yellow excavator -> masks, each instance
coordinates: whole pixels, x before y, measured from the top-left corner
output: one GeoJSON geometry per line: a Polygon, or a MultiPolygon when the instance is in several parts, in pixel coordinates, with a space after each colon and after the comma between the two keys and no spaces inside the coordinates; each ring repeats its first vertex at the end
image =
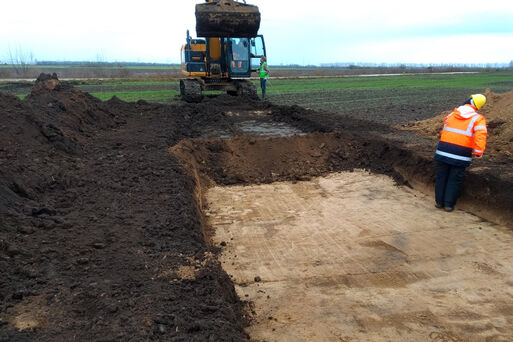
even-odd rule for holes
{"type": "Polygon", "coordinates": [[[186,44],[182,46],[181,53],[182,71],[186,77],[180,80],[180,95],[183,100],[189,102],[200,102],[202,98],[202,91],[211,90],[218,90],[225,91],[231,95],[257,97],[256,87],[249,80],[251,73],[258,70],[260,57],[266,56],[265,42],[263,36],[258,34],[261,16],[258,7],[233,0],[206,0],[206,3],[196,4],[196,33],[199,38],[193,39],[187,30],[186,44]]]}

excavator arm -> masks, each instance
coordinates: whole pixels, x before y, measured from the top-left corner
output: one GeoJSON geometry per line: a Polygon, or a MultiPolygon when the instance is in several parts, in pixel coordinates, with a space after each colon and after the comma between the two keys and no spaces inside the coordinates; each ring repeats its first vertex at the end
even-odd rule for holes
{"type": "Polygon", "coordinates": [[[232,0],[206,0],[205,3],[196,5],[196,29],[198,37],[244,37],[249,38],[257,36],[260,25],[261,16],[257,6],[250,5],[232,0]]]}

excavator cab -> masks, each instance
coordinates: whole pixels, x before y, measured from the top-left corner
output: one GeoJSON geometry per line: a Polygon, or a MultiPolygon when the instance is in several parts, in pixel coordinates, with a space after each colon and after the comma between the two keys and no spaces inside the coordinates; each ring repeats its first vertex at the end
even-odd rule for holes
{"type": "Polygon", "coordinates": [[[202,91],[209,90],[223,90],[232,95],[257,97],[256,87],[247,79],[251,77],[251,73],[258,69],[260,57],[266,55],[265,44],[263,36],[257,34],[260,23],[260,14],[258,7],[231,0],[207,0],[206,3],[196,5],[196,27],[198,39],[193,39],[187,30],[186,44],[182,48],[182,70],[186,77],[180,81],[180,94],[182,99],[188,102],[199,102],[202,98],[202,91]]]}
{"type": "Polygon", "coordinates": [[[229,73],[230,77],[250,77],[252,72],[257,71],[260,64],[260,56],[266,56],[264,39],[262,35],[258,35],[257,37],[251,38],[227,38],[228,50],[229,51],[228,56],[229,73]]]}

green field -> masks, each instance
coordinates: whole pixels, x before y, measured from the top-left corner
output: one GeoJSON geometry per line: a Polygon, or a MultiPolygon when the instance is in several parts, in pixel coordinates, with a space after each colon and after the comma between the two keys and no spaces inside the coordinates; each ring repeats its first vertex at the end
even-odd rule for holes
{"type": "MultiPolygon", "coordinates": [[[[492,72],[469,74],[426,74],[391,76],[331,78],[311,79],[272,80],[268,91],[271,102],[289,105],[297,105],[318,110],[325,110],[357,117],[370,117],[374,113],[382,113],[388,109],[392,111],[399,111],[413,120],[421,120],[451,108],[459,104],[472,93],[483,92],[488,88],[497,93],[507,92],[513,89],[513,72],[492,72]]],[[[375,119],[387,124],[392,123],[385,117],[375,119]]]]}
{"type": "Polygon", "coordinates": [[[497,89],[513,87],[513,71],[506,72],[496,72],[457,74],[413,74],[382,76],[344,77],[329,78],[272,80],[272,86],[275,91],[319,90],[346,88],[386,88],[409,87],[419,87],[472,88],[481,88],[492,87],[497,89]]]}
{"type": "MultiPolygon", "coordinates": [[[[268,99],[275,104],[298,105],[319,110],[327,110],[345,114],[353,114],[359,111],[374,111],[381,112],[384,106],[410,113],[416,119],[422,119],[426,113],[436,113],[447,109],[448,104],[457,104],[473,92],[483,92],[488,88],[497,93],[507,92],[513,89],[513,71],[502,71],[498,72],[463,73],[455,74],[413,74],[378,76],[303,78],[271,78],[268,84],[268,99]]],[[[178,80],[134,79],[125,80],[89,80],[71,81],[74,86],[102,100],[107,100],[115,96],[124,101],[133,102],[141,99],[152,102],[179,102],[178,80]]],[[[30,91],[31,83],[11,83],[0,84],[0,91],[6,91],[23,98],[30,91]]],[[[259,80],[253,80],[254,84],[259,88],[259,80]]],[[[211,91],[209,94],[220,94],[211,91]]]]}
{"type": "MultiPolygon", "coordinates": [[[[488,88],[495,92],[503,92],[513,89],[513,71],[506,72],[492,72],[469,74],[428,74],[388,76],[348,77],[318,78],[303,78],[271,79],[268,85],[268,94],[271,100],[276,99],[287,102],[300,100],[301,103],[315,102],[311,95],[316,93],[331,94],[335,95],[347,90],[365,92],[375,92],[395,90],[403,90],[407,93],[420,88],[447,89],[474,89],[478,91],[483,91],[488,88]]],[[[178,90],[178,82],[168,81],[135,81],[116,81],[76,85],[83,90],[87,91],[103,100],[115,95],[124,101],[134,101],[140,99],[151,101],[172,101],[177,100],[178,90]]],[[[259,82],[255,79],[254,83],[258,88],[259,82]]]]}
{"type": "MultiPolygon", "coordinates": [[[[121,68],[132,69],[160,70],[172,70],[181,69],[180,65],[131,65],[115,64],[111,63],[106,65],[102,65],[101,63],[93,63],[89,64],[78,64],[74,65],[64,64],[60,65],[56,64],[48,65],[40,64],[42,65],[26,65],[22,67],[26,69],[45,70],[50,73],[54,69],[60,70],[65,69],[85,69],[83,68],[98,69],[100,68],[105,69],[117,69],[121,68]]],[[[0,69],[13,69],[13,65],[7,64],[0,64],[0,69]]]]}

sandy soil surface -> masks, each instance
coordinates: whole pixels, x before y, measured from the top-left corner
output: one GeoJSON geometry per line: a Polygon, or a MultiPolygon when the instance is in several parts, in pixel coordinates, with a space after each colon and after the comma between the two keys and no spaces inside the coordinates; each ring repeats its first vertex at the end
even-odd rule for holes
{"type": "MultiPolygon", "coordinates": [[[[160,105],[145,102],[125,103],[115,98],[104,103],[48,74],[37,79],[30,95],[23,100],[0,93],[0,287],[0,341],[110,341],[114,340],[219,341],[241,341],[250,338],[244,330],[251,316],[218,258],[222,246],[212,244],[203,211],[204,192],[211,186],[269,184],[278,181],[301,181],[356,168],[391,177],[400,185],[429,188],[433,178],[432,141],[408,131],[402,131],[370,121],[360,121],[305,109],[225,96],[210,98],[199,104],[160,105]]],[[[492,157],[475,164],[466,181],[467,186],[458,207],[492,222],[513,222],[513,178],[510,160],[492,157]]]]}
{"type": "Polygon", "coordinates": [[[357,171],[334,174],[297,183],[279,182],[264,185],[217,187],[209,188],[207,195],[207,215],[213,230],[213,242],[224,245],[221,260],[224,268],[232,277],[240,297],[252,302],[255,315],[248,331],[252,339],[264,341],[438,341],[508,341],[513,339],[513,309],[508,303],[513,299],[513,254],[509,247],[513,241],[513,233],[506,228],[488,223],[471,214],[460,211],[453,215],[433,207],[431,198],[407,187],[397,187],[392,178],[357,171]]]}

